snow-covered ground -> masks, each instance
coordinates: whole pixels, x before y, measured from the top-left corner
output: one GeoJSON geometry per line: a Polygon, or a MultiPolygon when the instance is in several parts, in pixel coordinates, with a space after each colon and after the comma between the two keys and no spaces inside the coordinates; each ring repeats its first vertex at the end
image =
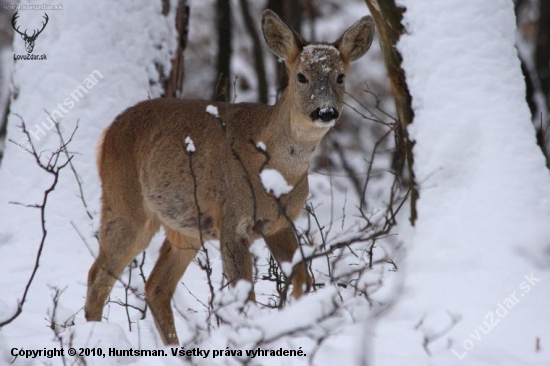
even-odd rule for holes
{"type": "MultiPolygon", "coordinates": [[[[11,349],[34,350],[77,347],[155,350],[165,350],[167,357],[84,357],[88,365],[134,364],[139,365],[237,365],[247,359],[245,350],[292,350],[303,353],[293,357],[259,355],[249,361],[255,365],[489,365],[544,365],[550,363],[550,286],[550,178],[536,141],[524,97],[524,85],[514,45],[513,2],[505,0],[400,1],[406,6],[405,20],[408,33],[400,43],[416,116],[410,132],[415,141],[415,169],[420,191],[416,228],[409,227],[406,212],[401,213],[397,229],[375,243],[372,269],[368,269],[370,240],[364,240],[315,259],[312,266],[318,290],[278,311],[275,284],[267,279],[270,271],[265,244],[259,240],[250,248],[257,260],[256,305],[244,304],[248,291],[246,284],[218,291],[222,278],[218,244],[207,244],[216,291],[211,310],[206,275],[199,265],[205,262],[203,254],[185,273],[174,299],[178,335],[185,350],[211,351],[208,356],[173,357],[173,349],[162,347],[149,312],[144,320],[139,311],[122,307],[117,301],[143,308],[143,299],[125,291],[122,283],[117,283],[103,314],[109,321],[86,324],[83,312],[87,273],[97,251],[97,231],[100,189],[95,164],[95,148],[101,132],[124,108],[161,93],[159,67],[166,73],[175,43],[173,14],[162,18],[160,1],[114,1],[63,3],[63,11],[48,11],[50,22],[35,44],[35,54],[47,54],[48,61],[18,61],[14,67],[12,112],[20,116],[34,135],[32,141],[45,158],[60,145],[56,130],[48,130],[47,112],[63,118],[58,124],[66,140],[79,125],[69,149],[82,184],[83,198],[72,170],[65,169],[46,209],[48,235],[37,273],[20,318],[0,330],[0,365],[12,361],[11,349]],[[58,327],[58,339],[50,327],[55,289],[61,289],[54,322],[74,326],[58,327]],[[243,356],[225,355],[225,350],[242,351],[243,356]]],[[[0,172],[0,322],[13,313],[32,270],[41,235],[39,210],[9,203],[38,204],[52,179],[18,145],[8,143],[0,172]]],[[[330,176],[317,171],[310,174],[310,213],[296,223],[321,250],[355,237],[367,238],[374,228],[365,226],[353,188],[340,171],[330,176]]],[[[210,88],[211,79],[197,71],[201,60],[213,60],[207,35],[212,21],[211,2],[191,1],[190,57],[186,59],[186,86],[200,96],[210,88]],[[201,41],[207,51],[197,53],[201,41]]],[[[316,37],[331,41],[368,10],[358,0],[317,24],[316,37]]],[[[374,178],[369,184],[365,214],[374,223],[383,222],[384,204],[388,202],[390,178],[374,178]]],[[[376,43],[370,54],[350,71],[350,80],[367,82],[384,78],[376,43]]],[[[145,277],[153,267],[162,236],[158,234],[147,251],[143,267],[145,277]]],[[[144,284],[139,274],[140,255],[136,265],[121,277],[142,293],[144,284]]],[[[7,137],[17,143],[23,139],[17,115],[10,115],[7,137]]],[[[15,365],[64,364],[61,357],[16,360],[15,365]]],[[[371,156],[360,151],[349,164],[364,174],[371,156]]],[[[236,74],[254,75],[241,54],[236,60],[236,74]]],[[[19,22],[40,22],[41,12],[22,11],[19,22]]],[[[387,169],[388,154],[379,154],[374,164],[376,173],[387,169]]],[[[14,38],[15,53],[25,53],[22,39],[14,38]]],[[[242,36],[235,49],[251,47],[242,36]]],[[[239,100],[249,100],[255,94],[239,92],[239,100]]],[[[358,138],[373,143],[372,138],[360,130],[358,138]]],[[[369,123],[357,117],[357,125],[369,123]]],[[[362,102],[366,95],[355,94],[362,102]]]]}

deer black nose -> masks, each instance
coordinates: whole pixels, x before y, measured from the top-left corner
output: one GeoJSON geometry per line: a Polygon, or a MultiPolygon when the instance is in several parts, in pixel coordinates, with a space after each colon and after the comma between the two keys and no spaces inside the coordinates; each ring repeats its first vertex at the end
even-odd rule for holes
{"type": "Polygon", "coordinates": [[[335,108],[331,107],[325,107],[321,108],[318,108],[309,115],[312,120],[316,120],[320,119],[324,122],[329,122],[339,117],[339,113],[338,112],[335,108]]]}

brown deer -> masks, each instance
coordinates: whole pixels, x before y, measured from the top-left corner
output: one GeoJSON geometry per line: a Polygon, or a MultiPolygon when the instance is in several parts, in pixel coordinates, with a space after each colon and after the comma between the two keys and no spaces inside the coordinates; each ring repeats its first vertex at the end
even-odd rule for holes
{"type": "MultiPolygon", "coordinates": [[[[364,17],[350,28],[334,43],[308,44],[272,11],[265,11],[262,20],[264,38],[271,51],[285,62],[289,78],[288,87],[274,106],[246,103],[235,104],[163,99],[144,101],[125,111],[105,130],[98,151],[98,164],[102,187],[101,223],[99,231],[100,253],[89,271],[85,316],[88,321],[101,321],[103,307],[114,283],[125,267],[133,258],[147,248],[152,237],[162,225],[166,233],[159,258],[146,283],[146,299],[164,344],[177,344],[171,301],[178,282],[202,245],[202,240],[219,240],[225,277],[230,285],[241,279],[252,282],[253,269],[249,246],[255,238],[263,238],[278,263],[291,262],[298,245],[292,223],[300,214],[308,194],[308,168],[321,139],[335,123],[342,111],[344,95],[344,77],[351,63],[367,52],[373,39],[374,27],[371,17],[364,17]],[[292,189],[277,198],[264,187],[260,174],[265,169],[277,170],[292,189]]],[[[296,299],[309,289],[310,280],[306,264],[300,263],[292,274],[293,295],[296,299]]]]}

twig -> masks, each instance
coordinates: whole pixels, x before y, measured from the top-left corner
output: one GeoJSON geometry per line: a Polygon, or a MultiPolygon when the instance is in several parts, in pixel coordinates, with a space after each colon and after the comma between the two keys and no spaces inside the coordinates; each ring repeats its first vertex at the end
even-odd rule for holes
{"type": "Polygon", "coordinates": [[[73,132],[70,138],[67,142],[62,142],[57,150],[53,152],[47,163],[45,165],[40,158],[40,154],[37,153],[23,119],[17,114],[21,121],[20,127],[30,143],[30,149],[29,153],[34,157],[35,161],[39,167],[49,174],[53,176],[53,180],[51,184],[44,192],[42,203],[34,205],[40,209],[40,218],[42,235],[36,255],[34,266],[29,279],[26,284],[22,297],[18,302],[17,308],[13,315],[0,322],[0,328],[12,322],[21,314],[30,288],[38,269],[40,260],[46,239],[47,235],[46,222],[46,206],[48,202],[49,195],[54,191],[58,183],[60,171],[64,169],[70,162],[73,156],[68,157],[64,163],[58,164],[59,156],[66,151],[68,144],[72,141],[76,128],[73,132]]]}

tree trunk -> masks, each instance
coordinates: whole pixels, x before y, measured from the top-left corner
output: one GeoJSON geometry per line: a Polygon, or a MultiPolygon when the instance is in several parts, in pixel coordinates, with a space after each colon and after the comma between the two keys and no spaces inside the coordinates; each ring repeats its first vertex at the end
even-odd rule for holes
{"type": "Polygon", "coordinates": [[[258,101],[261,103],[266,104],[268,100],[268,90],[265,69],[262,47],[262,41],[255,27],[255,21],[251,15],[249,9],[248,0],[240,0],[241,8],[244,22],[249,34],[252,39],[253,45],[254,58],[255,70],[257,75],[258,89],[258,101]]]}
{"type": "Polygon", "coordinates": [[[545,98],[546,105],[550,105],[550,1],[541,0],[539,3],[539,15],[537,37],[537,41],[535,57],[535,62],[537,71],[541,84],[541,88],[545,98]]]}
{"type": "MultiPolygon", "coordinates": [[[[273,10],[282,20],[299,34],[301,34],[303,0],[269,0],[267,4],[267,9],[273,10]]],[[[288,84],[288,76],[287,76],[285,64],[277,60],[277,78],[278,82],[277,93],[279,96],[288,84]]]]}
{"type": "Polygon", "coordinates": [[[418,190],[416,186],[413,168],[412,142],[409,138],[407,128],[413,121],[414,115],[411,105],[411,96],[409,92],[404,71],[401,66],[402,58],[395,47],[400,37],[404,32],[404,28],[401,22],[404,9],[396,5],[394,0],[381,1],[371,0],[365,1],[375,22],[383,55],[389,78],[391,89],[395,102],[400,123],[396,127],[396,151],[393,164],[397,174],[401,174],[405,166],[407,167],[411,199],[411,211],[410,220],[413,226],[417,218],[416,203],[418,196],[418,190]]]}
{"type": "Polygon", "coordinates": [[[187,43],[189,16],[189,7],[186,0],[179,0],[176,12],[176,28],[178,35],[178,44],[175,53],[175,55],[171,62],[172,67],[169,78],[166,80],[164,97],[170,97],[181,98],[183,90],[184,70],[184,53],[187,43]]]}
{"type": "Polygon", "coordinates": [[[231,76],[230,72],[232,47],[231,44],[232,31],[231,16],[231,6],[229,0],[217,0],[218,45],[217,64],[217,76],[214,85],[214,91],[213,100],[230,102],[231,93],[230,82],[231,76]]]}
{"type": "Polygon", "coordinates": [[[537,127],[537,141],[546,157],[547,163],[547,167],[550,168],[550,140],[548,136],[548,129],[550,125],[550,2],[547,0],[540,0],[539,5],[539,18],[537,24],[537,41],[535,55],[535,65],[540,82],[540,86],[544,99],[543,108],[546,108],[547,113],[542,113],[540,117],[540,121],[537,127]],[[543,115],[547,118],[543,121],[543,115]]]}

